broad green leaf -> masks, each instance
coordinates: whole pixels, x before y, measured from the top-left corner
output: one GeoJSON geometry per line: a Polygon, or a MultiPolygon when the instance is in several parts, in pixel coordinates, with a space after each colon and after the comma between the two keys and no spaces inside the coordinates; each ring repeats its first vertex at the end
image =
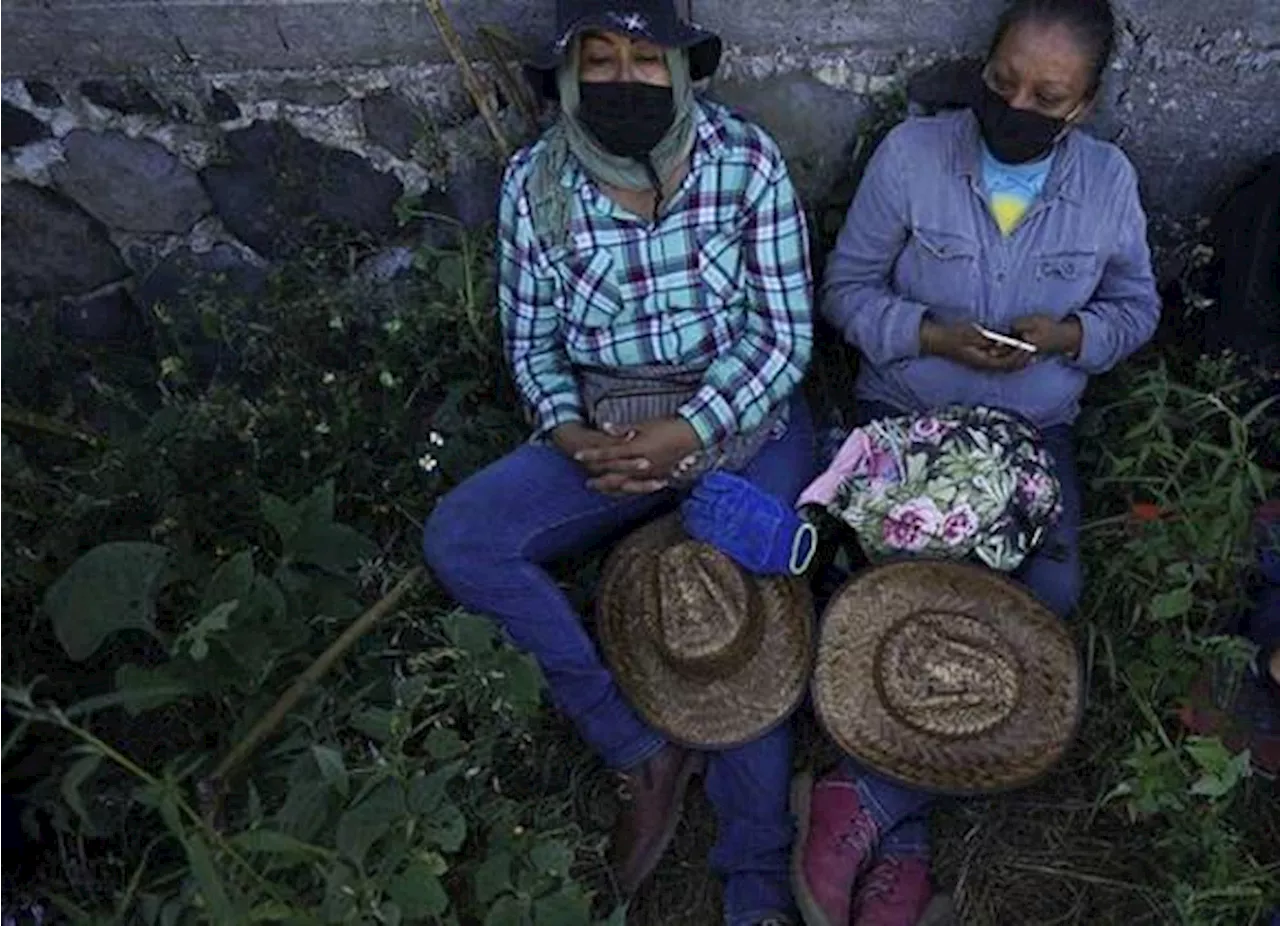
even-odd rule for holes
{"type": "Polygon", "coordinates": [[[81,788],[97,769],[101,762],[101,755],[94,753],[82,757],[71,766],[62,778],[60,790],[66,804],[79,818],[85,827],[90,830],[94,829],[91,818],[83,802],[81,788]]]}
{"type": "Polygon", "coordinates": [[[458,292],[464,288],[466,277],[466,268],[464,264],[462,255],[454,253],[447,253],[442,255],[436,264],[435,271],[435,279],[444,290],[450,292],[458,292]]]}
{"type": "Polygon", "coordinates": [[[346,798],[349,794],[349,777],[341,753],[329,746],[315,745],[312,749],[312,753],[324,778],[342,797],[346,798]]]}
{"type": "Polygon", "coordinates": [[[419,861],[411,864],[388,885],[387,894],[400,908],[406,920],[414,921],[441,916],[449,907],[449,898],[438,877],[419,861]]]}
{"type": "Polygon", "coordinates": [[[448,783],[458,776],[463,770],[465,763],[458,761],[446,764],[428,774],[418,773],[410,782],[408,804],[410,812],[416,816],[424,816],[432,812],[446,799],[447,793],[446,788],[448,783]]]}
{"type": "Polygon", "coordinates": [[[452,759],[465,752],[467,747],[455,730],[444,727],[432,729],[426,738],[424,745],[427,751],[434,759],[442,761],[452,759]]]}
{"type": "Polygon", "coordinates": [[[1190,588],[1183,587],[1158,595],[1152,600],[1151,609],[1152,616],[1160,620],[1167,620],[1181,617],[1187,614],[1191,609],[1193,602],[1190,588]]]}
{"type": "Polygon", "coordinates": [[[252,553],[246,550],[235,555],[220,566],[211,579],[205,591],[200,609],[201,613],[207,613],[220,604],[232,600],[245,600],[252,590],[256,573],[252,553]]]}
{"type": "Polygon", "coordinates": [[[297,504],[296,509],[302,527],[312,527],[333,522],[335,510],[335,487],[334,480],[330,479],[315,488],[310,495],[297,504]]]}
{"type": "Polygon", "coordinates": [[[385,743],[393,739],[393,731],[392,726],[395,713],[386,708],[372,707],[363,710],[351,716],[349,723],[353,728],[379,743],[385,743]]]}
{"type": "Polygon", "coordinates": [[[487,906],[499,895],[511,891],[513,884],[511,873],[512,858],[509,852],[499,851],[489,855],[473,874],[473,887],[477,902],[483,906],[487,906]]]}
{"type": "Polygon", "coordinates": [[[230,615],[237,610],[240,604],[239,600],[229,600],[217,605],[194,624],[186,628],[174,642],[173,648],[175,655],[185,648],[192,659],[198,662],[204,660],[209,653],[209,636],[228,630],[230,615]]]}
{"type": "Polygon", "coordinates": [[[52,619],[56,636],[66,652],[73,660],[82,661],[92,656],[109,636],[122,630],[139,629],[155,636],[155,597],[164,584],[171,558],[170,550],[158,545],[132,542],[114,542],[98,546],[81,557],[51,586],[44,598],[44,608],[52,619]]]}
{"type": "Polygon", "coordinates": [[[291,555],[298,562],[316,566],[333,575],[344,576],[359,566],[361,561],[371,559],[379,553],[376,544],[352,528],[341,524],[323,523],[314,525],[303,525],[296,536],[291,555]]]}
{"type": "Polygon", "coordinates": [[[288,554],[292,547],[293,541],[301,523],[301,518],[297,510],[283,499],[270,493],[262,492],[260,504],[263,517],[276,532],[280,540],[283,553],[288,554]]]}
{"type": "Polygon", "coordinates": [[[301,859],[330,858],[333,854],[331,850],[305,842],[283,832],[267,829],[254,829],[235,835],[230,841],[231,845],[246,852],[297,857],[301,859]]]}
{"type": "Polygon", "coordinates": [[[574,852],[566,843],[557,840],[538,843],[530,852],[530,862],[533,868],[548,875],[557,876],[564,876],[568,874],[574,859],[574,852]]]}
{"type": "Polygon", "coordinates": [[[446,853],[454,853],[458,851],[465,840],[467,829],[465,817],[455,805],[446,801],[424,818],[424,839],[429,843],[437,845],[446,853]]]}
{"type": "Polygon", "coordinates": [[[501,689],[515,711],[521,716],[528,716],[540,708],[542,702],[543,676],[535,661],[527,655],[513,651],[505,667],[504,678],[501,683],[501,689]]]}
{"type": "Polygon", "coordinates": [[[167,666],[147,667],[127,663],[120,666],[115,673],[115,691],[122,699],[120,703],[130,715],[136,716],[141,712],[158,708],[195,693],[197,689],[191,680],[182,678],[175,670],[167,666]]]}
{"type": "Polygon", "coordinates": [[[591,926],[590,898],[576,885],[569,885],[550,895],[537,900],[534,905],[534,918],[535,926],[591,926]]]}
{"type": "Polygon", "coordinates": [[[508,895],[499,898],[485,917],[484,926],[524,926],[526,907],[515,897],[508,895]]]}
{"type": "Polygon", "coordinates": [[[388,901],[377,907],[376,914],[376,919],[385,926],[400,926],[403,921],[403,913],[399,905],[392,901],[388,901]]]}
{"type": "Polygon", "coordinates": [[[447,634],[455,647],[470,655],[483,655],[491,652],[496,638],[496,630],[492,622],[486,618],[464,612],[458,612],[445,619],[444,626],[447,634]]]}
{"type": "Polygon", "coordinates": [[[334,792],[320,777],[309,751],[299,758],[306,764],[296,763],[290,775],[289,790],[285,802],[276,815],[275,823],[277,827],[305,841],[312,838],[323,828],[333,810],[334,792]]]}
{"type": "Polygon", "coordinates": [[[336,835],[336,844],[340,852],[358,866],[362,866],[369,850],[391,827],[405,818],[407,814],[404,790],[398,781],[388,779],[383,782],[359,803],[345,812],[339,820],[336,835]]]}
{"type": "Polygon", "coordinates": [[[199,834],[190,833],[183,841],[191,868],[214,923],[231,923],[237,920],[231,900],[219,875],[209,848],[199,834]]]}

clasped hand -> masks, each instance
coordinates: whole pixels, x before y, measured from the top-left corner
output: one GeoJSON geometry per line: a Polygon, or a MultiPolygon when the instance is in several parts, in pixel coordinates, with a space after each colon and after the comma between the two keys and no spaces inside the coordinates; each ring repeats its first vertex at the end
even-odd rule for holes
{"type": "Polygon", "coordinates": [[[605,424],[598,429],[579,423],[562,425],[553,432],[552,438],[557,447],[584,467],[589,475],[587,486],[602,493],[626,495],[647,494],[666,488],[674,471],[683,460],[701,449],[701,442],[691,425],[681,417],[652,420],[622,427],[605,424]]]}

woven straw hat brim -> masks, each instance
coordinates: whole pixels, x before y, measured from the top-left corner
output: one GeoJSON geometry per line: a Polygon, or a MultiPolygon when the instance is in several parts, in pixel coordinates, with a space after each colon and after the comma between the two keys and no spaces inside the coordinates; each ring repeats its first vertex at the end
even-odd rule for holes
{"type": "Polygon", "coordinates": [[[618,684],[636,711],[648,724],[675,742],[698,749],[727,749],[753,741],[783,722],[802,702],[811,669],[813,648],[812,601],[807,584],[797,579],[755,578],[757,604],[763,609],[764,629],[760,646],[738,671],[717,681],[694,681],[675,671],[663,658],[658,646],[658,602],[657,561],[663,549],[687,539],[675,514],[648,524],[629,536],[613,551],[605,565],[598,590],[597,631],[601,648],[618,684]]]}
{"type": "Polygon", "coordinates": [[[1027,592],[1006,577],[981,567],[954,562],[913,560],[890,563],[869,569],[850,580],[833,598],[822,620],[812,689],[815,713],[835,744],[879,774],[911,787],[949,795],[985,794],[1025,787],[1050,770],[1062,758],[1080,726],[1083,706],[1083,673],[1077,648],[1060,620],[1027,592]],[[1014,654],[1020,674],[1018,696],[1009,714],[991,728],[970,737],[938,735],[906,723],[890,709],[876,669],[885,640],[904,620],[927,614],[956,615],[978,622],[1014,654]]]}

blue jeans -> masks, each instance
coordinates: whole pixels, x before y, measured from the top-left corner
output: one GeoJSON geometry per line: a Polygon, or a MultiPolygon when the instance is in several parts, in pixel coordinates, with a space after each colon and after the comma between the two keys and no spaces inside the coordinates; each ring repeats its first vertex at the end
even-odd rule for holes
{"type": "MultiPolygon", "coordinates": [[[[680,497],[669,491],[634,497],[610,497],[587,488],[585,470],[553,447],[525,445],[467,479],[440,502],[425,526],[424,554],[436,577],[463,607],[495,618],[515,645],[534,656],[543,670],[554,704],[573,721],[583,737],[608,766],[621,771],[645,761],[666,745],[663,737],[644,723],[625,700],[576,611],[544,567],[549,562],[614,540],[631,528],[677,505],[680,497]]],[[[792,742],[791,724],[784,724],[756,742],[709,755],[705,789],[718,817],[718,838],[711,854],[711,866],[726,880],[726,921],[736,926],[767,912],[785,912],[792,909],[787,866],[793,828],[787,804],[792,742]]],[[[802,398],[794,399],[786,434],[769,441],[740,475],[791,504],[815,474],[812,421],[802,398]]]]}
{"type": "MultiPolygon", "coordinates": [[[[1063,425],[1041,430],[1045,447],[1053,457],[1055,473],[1061,485],[1062,516],[1039,549],[1027,558],[1013,576],[1045,605],[1062,619],[1068,618],[1078,603],[1083,589],[1079,545],[1079,531],[1081,520],[1081,495],[1070,426],[1063,425]]],[[[922,811],[931,801],[930,796],[890,782],[863,768],[852,759],[845,759],[840,771],[859,781],[859,791],[883,829],[922,811]]],[[[903,415],[902,411],[883,403],[861,402],[858,407],[856,425],[861,426],[875,419],[903,415]]]]}

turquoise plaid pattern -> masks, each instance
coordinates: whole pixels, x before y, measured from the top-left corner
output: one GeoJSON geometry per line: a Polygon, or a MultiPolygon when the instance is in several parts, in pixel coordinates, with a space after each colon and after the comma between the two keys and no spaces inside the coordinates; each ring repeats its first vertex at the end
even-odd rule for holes
{"type": "Polygon", "coordinates": [[[707,364],[702,387],[680,410],[706,446],[757,427],[774,407],[785,401],[803,377],[812,351],[812,301],[810,256],[804,215],[777,146],[763,130],[715,104],[699,102],[690,174],[666,205],[656,225],[615,206],[574,162],[560,179],[571,195],[569,233],[562,242],[540,241],[534,230],[527,187],[540,142],[514,155],[504,176],[499,218],[498,304],[508,357],[520,391],[543,435],[561,424],[586,419],[573,370],[585,366],[623,368],[646,364],[707,364]]]}

